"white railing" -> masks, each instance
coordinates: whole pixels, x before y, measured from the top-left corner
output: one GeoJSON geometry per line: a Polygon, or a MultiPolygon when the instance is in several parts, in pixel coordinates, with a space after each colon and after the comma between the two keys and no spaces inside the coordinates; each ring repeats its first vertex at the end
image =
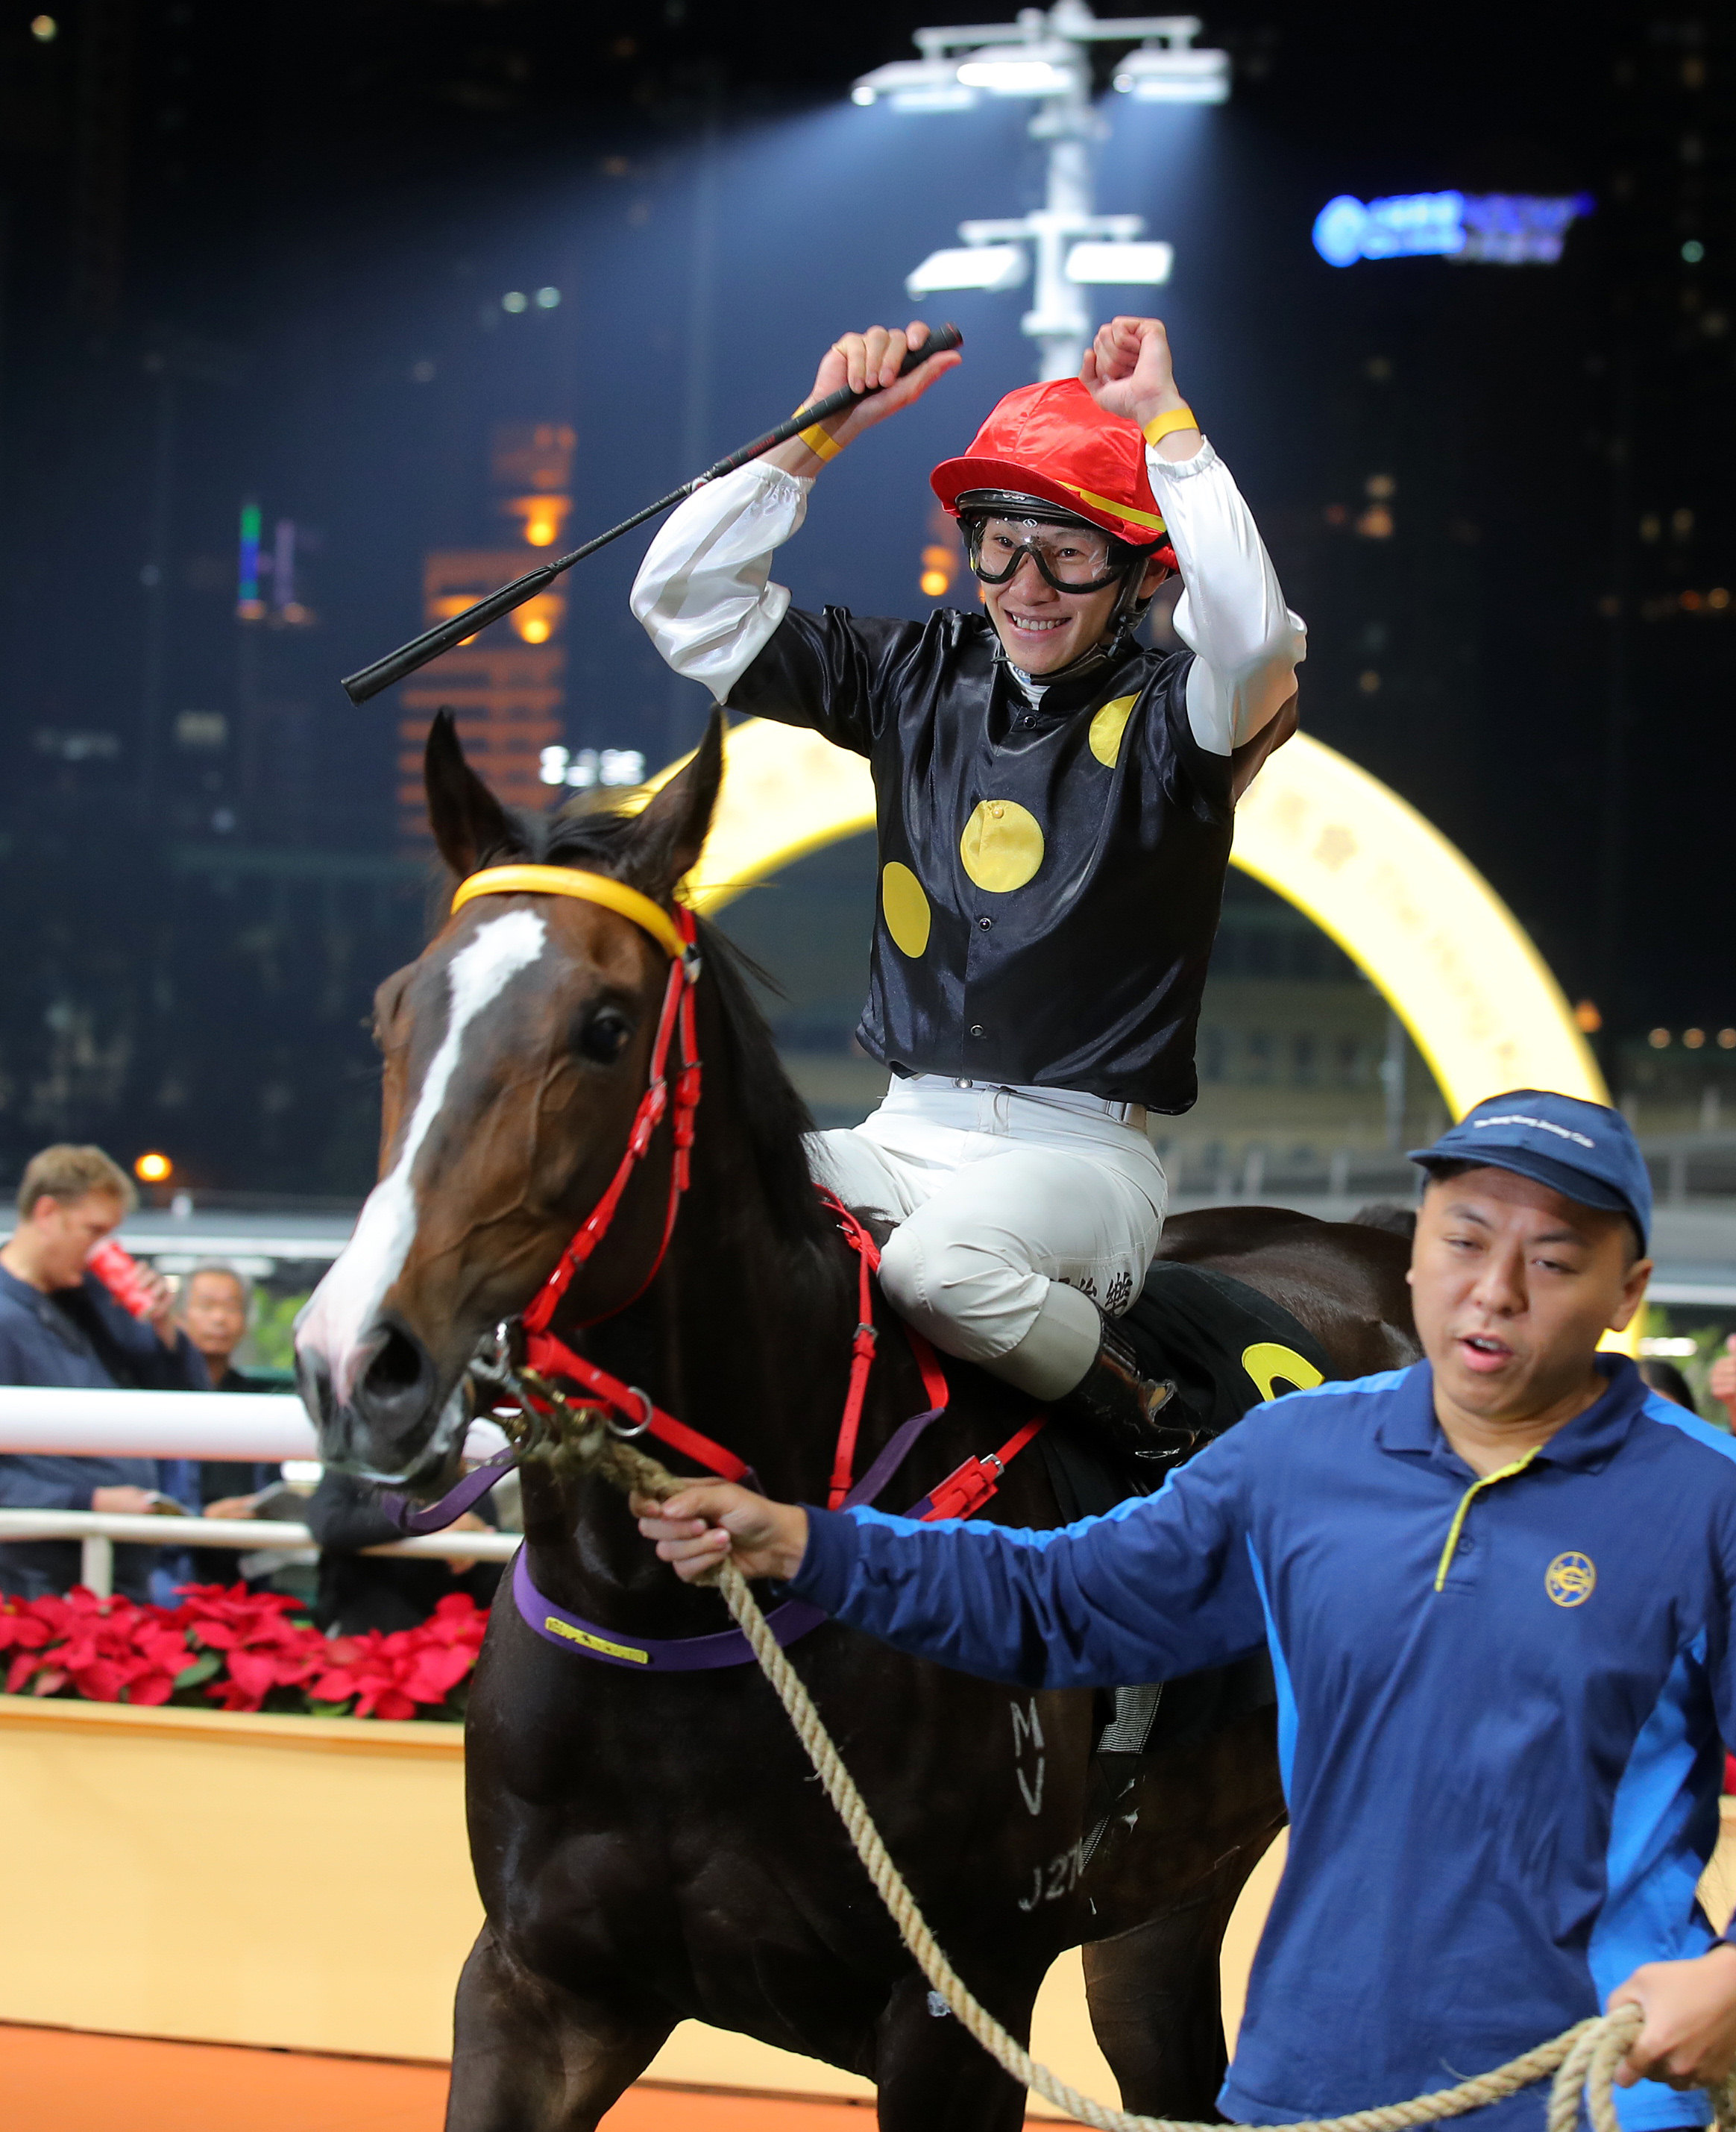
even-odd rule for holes
{"type": "Polygon", "coordinates": [[[297,1396],[184,1390],[151,1391],[0,1386],[0,1453],[46,1453],[85,1456],[146,1456],[253,1461],[315,1460],[319,1456],[313,1425],[297,1396]]]}
{"type": "MultiPolygon", "coordinates": [[[[213,1547],[245,1551],[312,1551],[319,1545],[306,1525],[289,1521],[208,1519],[199,1517],[0,1508],[0,1543],[11,1540],[79,1539],[82,1544],[80,1581],[104,1597],[113,1590],[113,1546],[117,1542],[180,1548],[213,1547]]],[[[518,1532],[472,1532],[417,1535],[357,1550],[368,1555],[504,1563],[511,1559],[523,1539],[518,1532]]]]}
{"type": "MultiPolygon", "coordinates": [[[[44,1453],[83,1456],[141,1456],[266,1462],[317,1460],[319,1455],[313,1426],[299,1397],[285,1395],[169,1390],[91,1390],[0,1385],[0,1453],[44,1453]]],[[[473,1422],[465,1449],[472,1458],[488,1456],[506,1441],[490,1421],[473,1422]]]]}
{"type": "MultiPolygon", "coordinates": [[[[82,1457],[144,1457],[267,1462],[318,1460],[314,1430],[300,1400],[292,1395],[0,1386],[0,1453],[43,1453],[82,1457]]],[[[113,1548],[117,1542],[175,1547],[232,1548],[242,1552],[313,1550],[319,1545],[306,1526],[295,1522],[0,1508],[0,1540],[79,1539],[82,1544],[82,1581],[104,1597],[113,1591],[113,1548]]],[[[520,1543],[517,1533],[446,1533],[415,1536],[359,1550],[369,1554],[506,1562],[520,1543]]],[[[495,1424],[473,1422],[465,1447],[472,1458],[488,1457],[506,1441],[495,1424]]]]}

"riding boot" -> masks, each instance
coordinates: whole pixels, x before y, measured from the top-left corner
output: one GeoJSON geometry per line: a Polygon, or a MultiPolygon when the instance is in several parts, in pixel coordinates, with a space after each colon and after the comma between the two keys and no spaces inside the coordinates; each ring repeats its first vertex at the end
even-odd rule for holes
{"type": "MultiPolygon", "coordinates": [[[[1053,1419],[1092,1438],[1117,1457],[1149,1462],[1179,1462],[1202,1441],[1201,1433],[1190,1426],[1173,1425],[1157,1418],[1177,1399],[1173,1381],[1154,1381],[1141,1376],[1133,1349],[1108,1319],[1104,1320],[1097,1354],[1082,1379],[1069,1391],[1051,1404],[1053,1419]]],[[[1184,1411],[1177,1404],[1175,1410],[1178,1419],[1184,1411]]]]}

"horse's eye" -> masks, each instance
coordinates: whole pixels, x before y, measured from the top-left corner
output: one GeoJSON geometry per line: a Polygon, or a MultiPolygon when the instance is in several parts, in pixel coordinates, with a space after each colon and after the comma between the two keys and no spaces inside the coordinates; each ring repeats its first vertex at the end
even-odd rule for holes
{"type": "Polygon", "coordinates": [[[631,1036],[631,1025],[625,1016],[613,1009],[603,1009],[583,1023],[578,1034],[578,1047],[583,1055],[599,1064],[611,1064],[619,1057],[631,1036]]]}

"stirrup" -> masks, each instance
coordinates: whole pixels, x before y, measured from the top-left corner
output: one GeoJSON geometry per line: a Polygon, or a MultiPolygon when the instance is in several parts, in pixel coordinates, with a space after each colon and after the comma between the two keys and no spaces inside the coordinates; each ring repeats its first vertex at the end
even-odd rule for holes
{"type": "Polygon", "coordinates": [[[1172,1464],[1187,1457],[1205,1439],[1205,1433],[1190,1426],[1179,1426],[1158,1419],[1177,1398],[1174,1381],[1147,1379],[1141,1374],[1131,1347],[1105,1319],[1097,1354],[1079,1384],[1051,1405],[1053,1419],[1092,1438],[1118,1458],[1172,1464]]]}

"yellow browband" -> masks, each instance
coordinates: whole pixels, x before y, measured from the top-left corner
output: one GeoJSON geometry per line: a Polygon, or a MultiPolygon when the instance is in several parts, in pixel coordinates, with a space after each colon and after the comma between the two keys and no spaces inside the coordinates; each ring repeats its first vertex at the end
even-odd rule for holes
{"type": "Polygon", "coordinates": [[[647,896],[611,877],[561,867],[518,864],[489,867],[464,880],[454,894],[451,908],[454,912],[475,896],[498,893],[554,894],[595,904],[614,910],[647,932],[672,958],[680,959],[686,946],[672,917],[647,896]]]}

